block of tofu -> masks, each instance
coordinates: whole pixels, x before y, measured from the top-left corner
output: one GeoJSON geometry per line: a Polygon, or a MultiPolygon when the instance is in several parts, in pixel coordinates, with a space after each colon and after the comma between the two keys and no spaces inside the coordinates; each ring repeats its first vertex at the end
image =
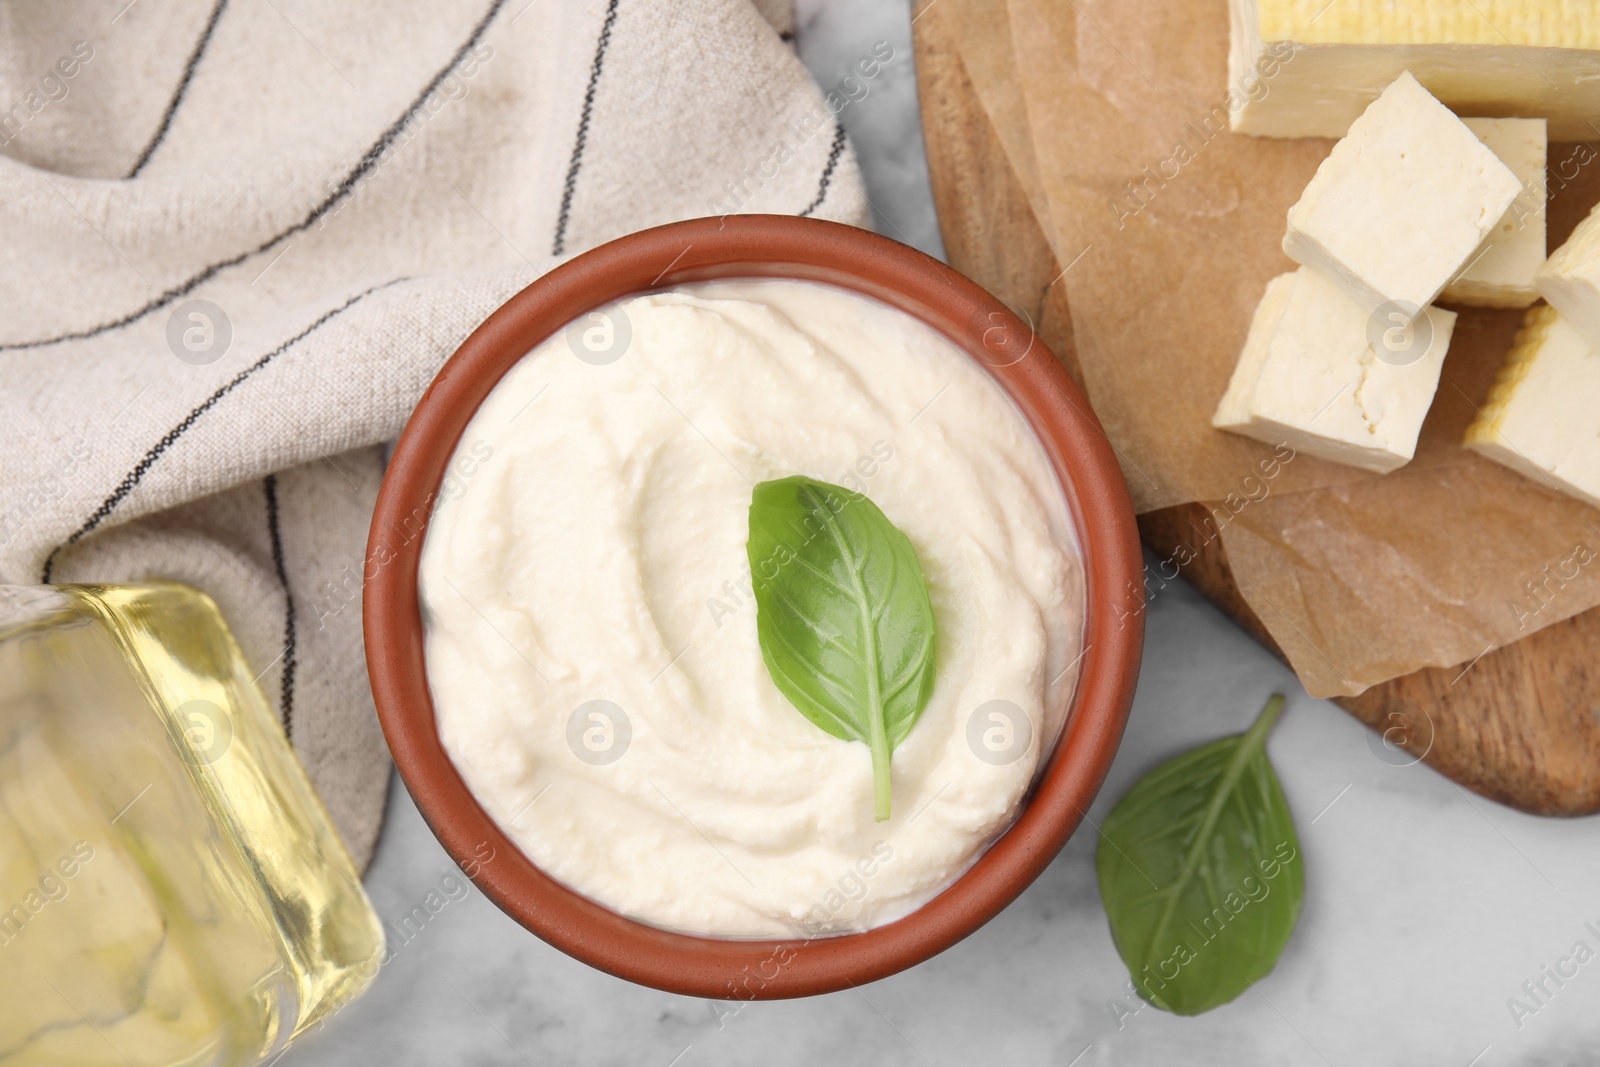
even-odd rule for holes
{"type": "Polygon", "coordinates": [[[1294,261],[1323,271],[1336,280],[1351,299],[1369,311],[1393,304],[1412,316],[1431,303],[1490,233],[1522,190],[1522,183],[1466,125],[1423,89],[1409,73],[1402,73],[1351,126],[1348,136],[1335,145],[1289,213],[1283,249],[1294,261]]]}
{"type": "Polygon", "coordinates": [[[1527,307],[1540,297],[1534,281],[1546,258],[1546,185],[1547,137],[1545,120],[1514,118],[1465,118],[1461,121],[1519,178],[1523,188],[1499,222],[1439,296],[1441,300],[1468,305],[1498,307],[1527,307]]]}
{"type": "Polygon", "coordinates": [[[1230,119],[1235,131],[1274,137],[1339,137],[1394,78],[1408,68],[1435,96],[1460,114],[1549,118],[1549,136],[1556,141],[1593,140],[1600,117],[1600,3],[1595,0],[1406,0],[1402,3],[1343,0],[1230,0],[1230,85],[1244,101],[1230,119]]]}
{"type": "Polygon", "coordinates": [[[1536,276],[1536,284],[1540,294],[1592,343],[1600,346],[1600,204],[1577,227],[1566,242],[1552,254],[1536,276]]]}
{"type": "Polygon", "coordinates": [[[1271,280],[1258,306],[1235,372],[1212,420],[1214,426],[1273,445],[1287,442],[1299,452],[1385,474],[1413,458],[1420,429],[1434,394],[1456,315],[1430,306],[1409,325],[1373,323],[1373,316],[1346,298],[1338,286],[1323,273],[1304,267],[1271,280]]]}
{"type": "Polygon", "coordinates": [[[1600,350],[1579,333],[1560,311],[1544,304],[1530,309],[1515,344],[1475,422],[1469,427],[1464,442],[1466,447],[1554,489],[1600,507],[1600,350]]]}

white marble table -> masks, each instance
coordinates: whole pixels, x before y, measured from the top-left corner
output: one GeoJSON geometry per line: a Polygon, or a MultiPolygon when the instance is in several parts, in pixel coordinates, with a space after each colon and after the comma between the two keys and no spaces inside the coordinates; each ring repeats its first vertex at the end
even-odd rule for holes
{"type": "MultiPolygon", "coordinates": [[[[1093,876],[1094,833],[1080,832],[1038,882],[989,926],[928,964],[863,989],[805,1001],[753,1004],[720,1021],[711,1004],[629,985],[576,963],[522,930],[474,890],[439,893],[448,903],[407,941],[394,925],[455,871],[397,780],[368,888],[398,952],[367,995],[294,1045],[278,1062],[286,1067],[560,1064],[938,1064],[1075,1065],[1124,1064],[1559,1065],[1600,1063],[1600,818],[1558,821],[1525,816],[1462,791],[1427,768],[1385,761],[1368,731],[1330,703],[1308,699],[1283,667],[1189,589],[1177,583],[1151,603],[1145,664],[1127,736],[1091,818],[1096,823],[1141,773],[1187,747],[1244,728],[1272,690],[1290,693],[1290,704],[1269,745],[1299,826],[1307,868],[1306,904],[1298,930],[1274,973],[1234,1003],[1192,1020],[1140,1006],[1110,939],[1093,876]],[[1572,954],[1579,941],[1594,955],[1580,966],[1572,954]],[[1513,1019],[1514,996],[1528,1009],[1513,1019]]],[[[799,44],[807,63],[825,85],[880,39],[897,51],[868,96],[843,114],[862,163],[879,230],[938,254],[939,243],[917,123],[908,15],[897,0],[802,0],[799,44]]]]}

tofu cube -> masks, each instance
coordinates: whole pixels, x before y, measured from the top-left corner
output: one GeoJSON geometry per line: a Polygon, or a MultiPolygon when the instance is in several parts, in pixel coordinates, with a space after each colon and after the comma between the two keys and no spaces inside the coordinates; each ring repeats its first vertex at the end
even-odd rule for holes
{"type": "Polygon", "coordinates": [[[1600,349],[1589,342],[1557,308],[1541,305],[1532,308],[1478,418],[1469,428],[1464,441],[1467,448],[1523,474],[1545,486],[1600,507],[1600,349]]]}
{"type": "Polygon", "coordinates": [[[1491,233],[1442,292],[1440,299],[1465,305],[1499,307],[1527,307],[1540,297],[1534,280],[1546,261],[1546,186],[1547,140],[1546,119],[1466,118],[1461,121],[1516,175],[1523,188],[1491,233]]]}
{"type": "Polygon", "coordinates": [[[1334,147],[1289,213],[1283,249],[1294,261],[1324,272],[1337,281],[1348,297],[1368,312],[1393,304],[1413,317],[1433,301],[1490,234],[1522,189],[1522,182],[1465,124],[1432,96],[1407,72],[1391,83],[1351,126],[1348,135],[1334,147]]]}
{"type": "Polygon", "coordinates": [[[1435,389],[1457,315],[1431,307],[1411,320],[1392,312],[1390,318],[1370,312],[1349,299],[1333,279],[1306,266],[1271,280],[1255,314],[1232,380],[1212,420],[1216,427],[1274,445],[1286,442],[1300,452],[1383,474],[1410,462],[1435,389]]]}
{"type": "Polygon", "coordinates": [[[1600,204],[1577,227],[1567,241],[1551,256],[1536,277],[1537,288],[1547,301],[1592,344],[1600,345],[1600,204]]]}

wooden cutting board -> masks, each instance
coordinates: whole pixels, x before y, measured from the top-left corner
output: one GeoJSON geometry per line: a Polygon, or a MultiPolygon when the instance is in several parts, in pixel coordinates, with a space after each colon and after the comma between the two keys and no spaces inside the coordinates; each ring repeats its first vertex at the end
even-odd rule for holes
{"type": "MultiPolygon", "coordinates": [[[[1470,666],[1422,670],[1336,702],[1411,755],[1374,743],[1378,757],[1400,764],[1418,757],[1451,779],[1487,797],[1537,814],[1574,815],[1600,811],[1600,611],[1599,607],[1483,656],[1470,666]]],[[[938,0],[917,0],[913,29],[922,121],[936,205],[949,263],[1031,318],[1043,339],[1079,377],[1064,286],[1051,284],[1061,271],[965,72],[955,40],[939,14],[938,0]]],[[[1179,544],[1196,555],[1181,575],[1277,655],[1282,655],[1235,585],[1220,539],[1205,538],[1207,508],[1193,503],[1139,516],[1142,538],[1160,558],[1171,558],[1179,544]]]]}

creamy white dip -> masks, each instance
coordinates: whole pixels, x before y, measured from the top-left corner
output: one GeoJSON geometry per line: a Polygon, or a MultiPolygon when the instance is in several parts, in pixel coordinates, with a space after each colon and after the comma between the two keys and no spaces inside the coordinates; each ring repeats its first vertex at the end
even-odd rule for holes
{"type": "Polygon", "coordinates": [[[629,916],[667,928],[723,936],[803,936],[865,929],[906,915],[950,884],[1013,819],[1040,761],[1060,731],[1077,671],[1083,620],[1082,567],[1062,494],[1040,445],[1015,407],[981,367],[926,325],[887,305],[835,287],[790,280],[727,280],[626,299],[537,347],[502,379],[465,430],[426,537],[420,569],[428,675],[443,745],[479,802],[536,865],[575,891],[629,916]],[[909,538],[921,559],[936,617],[938,680],[922,718],[892,756],[893,819],[875,822],[869,749],[828,735],[801,715],[772,683],[760,651],[746,550],[752,484],[799,473],[865,492],[909,538]]]}

